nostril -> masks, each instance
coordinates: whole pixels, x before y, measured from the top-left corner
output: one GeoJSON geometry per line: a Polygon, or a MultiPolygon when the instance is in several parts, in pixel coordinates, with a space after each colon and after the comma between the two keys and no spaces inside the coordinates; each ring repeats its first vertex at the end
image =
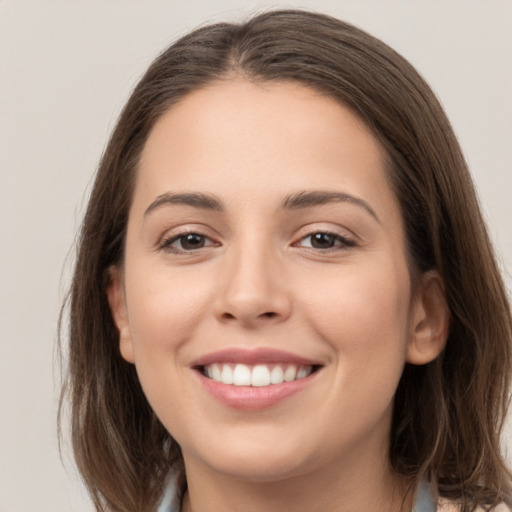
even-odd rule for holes
{"type": "Polygon", "coordinates": [[[276,316],[276,313],[274,312],[267,312],[262,315],[263,316],[267,318],[272,318],[276,316]]]}
{"type": "Polygon", "coordinates": [[[235,316],[233,314],[229,313],[225,312],[227,313],[223,313],[222,317],[225,319],[230,320],[235,319],[235,316]]]}

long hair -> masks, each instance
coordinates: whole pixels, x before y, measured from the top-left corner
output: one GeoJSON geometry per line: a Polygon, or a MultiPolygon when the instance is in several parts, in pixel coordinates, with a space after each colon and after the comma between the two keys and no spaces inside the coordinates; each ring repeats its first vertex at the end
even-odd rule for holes
{"type": "Polygon", "coordinates": [[[154,124],[162,114],[188,94],[212,82],[238,76],[254,81],[295,81],[340,101],[362,119],[386,149],[388,177],[400,204],[405,226],[411,276],[435,268],[442,277],[451,314],[451,327],[445,351],[433,362],[424,366],[406,365],[396,393],[390,441],[390,463],[395,472],[415,483],[424,478],[433,483],[441,496],[458,501],[465,512],[479,505],[492,506],[502,501],[511,502],[511,476],[500,453],[500,436],[508,405],[511,362],[512,322],[510,308],[468,170],[450,123],[433,92],[410,64],[385,44],[351,25],[325,15],[289,10],[267,12],[240,24],[217,24],[200,28],[178,40],[155,60],[134,90],[122,112],[102,158],[79,235],[77,259],[69,297],[69,360],[62,400],[70,401],[72,441],[76,461],[98,511],[153,512],[169,471],[182,471],[181,450],[153,413],[143,393],[134,368],[120,357],[117,333],[107,301],[108,267],[122,263],[127,221],[140,154],[154,124]]]}

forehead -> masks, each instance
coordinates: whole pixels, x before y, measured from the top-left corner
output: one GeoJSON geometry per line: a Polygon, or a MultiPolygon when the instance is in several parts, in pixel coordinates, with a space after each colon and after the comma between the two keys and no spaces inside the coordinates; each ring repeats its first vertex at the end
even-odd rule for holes
{"type": "Polygon", "coordinates": [[[329,135],[343,136],[356,131],[366,136],[366,143],[378,146],[377,142],[365,125],[350,109],[339,101],[312,88],[292,81],[255,82],[242,79],[228,79],[210,83],[206,86],[187,95],[163,114],[152,129],[143,153],[144,155],[165,138],[167,143],[171,142],[171,136],[184,136],[191,133],[217,141],[222,134],[230,135],[228,130],[231,126],[232,141],[246,142],[248,149],[271,138],[275,135],[267,130],[258,131],[256,140],[252,126],[262,127],[262,122],[269,128],[284,129],[282,136],[287,134],[291,137],[306,135],[312,140],[324,138],[329,135]],[[224,132],[219,132],[221,125],[224,132]]]}
{"type": "Polygon", "coordinates": [[[228,184],[231,190],[239,186],[241,193],[249,189],[255,197],[260,190],[268,198],[272,192],[287,194],[290,190],[343,188],[350,193],[396,202],[387,182],[385,151],[364,123],[347,107],[315,90],[294,82],[272,82],[256,83],[240,79],[215,82],[190,94],[163,114],[153,128],[141,155],[135,200],[143,194],[146,202],[167,191],[199,190],[222,196],[228,184]]]}

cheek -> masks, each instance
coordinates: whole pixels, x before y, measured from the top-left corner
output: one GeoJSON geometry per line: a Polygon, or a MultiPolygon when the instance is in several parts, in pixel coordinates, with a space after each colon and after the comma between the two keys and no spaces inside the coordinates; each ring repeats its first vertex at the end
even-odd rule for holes
{"type": "Polygon", "coordinates": [[[356,360],[363,364],[373,361],[395,365],[401,370],[405,357],[410,321],[410,286],[407,268],[390,260],[388,265],[376,266],[377,271],[368,266],[356,268],[352,267],[341,268],[336,276],[324,279],[323,286],[316,286],[307,297],[307,308],[312,323],[321,335],[333,348],[340,360],[347,358],[352,361],[356,360]]]}
{"type": "Polygon", "coordinates": [[[144,273],[137,273],[134,264],[134,270],[127,274],[130,278],[126,283],[126,294],[128,298],[128,316],[130,320],[130,329],[136,357],[157,356],[163,351],[174,350],[193,336],[200,319],[208,313],[211,302],[211,286],[208,279],[201,277],[197,272],[193,275],[187,269],[165,268],[160,267],[152,271],[149,266],[139,267],[144,269],[144,273]]]}
{"type": "Polygon", "coordinates": [[[195,398],[190,389],[184,383],[186,352],[190,340],[197,336],[197,331],[204,317],[208,315],[211,302],[211,285],[206,278],[197,275],[193,277],[186,269],[167,268],[160,266],[153,268],[148,264],[129,267],[127,263],[126,295],[128,299],[128,314],[136,368],[141,385],[152,408],[163,423],[174,432],[177,425],[175,411],[178,417],[188,417],[187,405],[193,402],[195,398]]]}
{"type": "Polygon", "coordinates": [[[330,387],[325,390],[325,408],[321,408],[320,421],[332,427],[325,434],[335,440],[339,434],[340,426],[355,439],[373,425],[387,424],[390,419],[393,398],[405,364],[409,327],[409,302],[410,290],[408,272],[392,265],[380,266],[380,271],[373,271],[368,267],[359,271],[354,268],[341,268],[338,279],[325,280],[325,286],[316,287],[316,293],[309,294],[307,309],[309,313],[309,322],[325,344],[329,346],[333,361],[328,370],[332,376],[330,387]]]}

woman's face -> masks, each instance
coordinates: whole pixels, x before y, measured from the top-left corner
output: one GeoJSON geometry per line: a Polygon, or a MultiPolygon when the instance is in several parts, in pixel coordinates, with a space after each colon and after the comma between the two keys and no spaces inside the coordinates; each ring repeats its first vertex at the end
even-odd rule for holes
{"type": "Polygon", "coordinates": [[[108,295],[120,335],[122,357],[136,365],[141,384],[156,414],[181,447],[188,470],[205,471],[259,481],[274,481],[322,468],[335,469],[357,460],[371,465],[386,458],[394,393],[405,362],[418,356],[415,340],[425,311],[422,300],[413,299],[400,208],[387,180],[382,147],[362,122],[343,105],[295,83],[253,83],[239,79],[215,83],[193,93],[163,115],[153,129],[143,151],[129,218],[123,269],[114,272],[108,295]]]}

